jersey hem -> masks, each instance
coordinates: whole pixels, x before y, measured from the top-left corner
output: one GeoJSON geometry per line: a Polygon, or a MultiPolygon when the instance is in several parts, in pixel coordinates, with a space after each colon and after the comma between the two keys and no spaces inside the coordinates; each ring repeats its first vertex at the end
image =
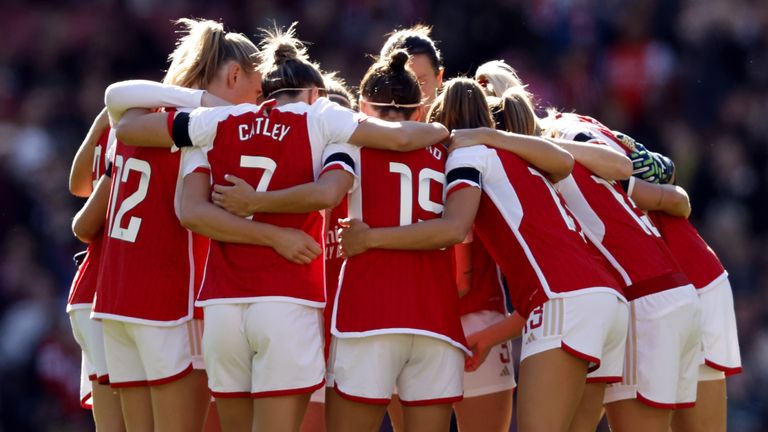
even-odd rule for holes
{"type": "Polygon", "coordinates": [[[100,320],[110,320],[129,323],[161,327],[171,327],[183,324],[189,321],[193,318],[191,313],[183,318],[171,321],[162,321],[146,319],[106,313],[93,311],[91,314],[90,318],[100,320]]]}
{"type": "Polygon", "coordinates": [[[467,356],[471,356],[472,352],[467,347],[447,336],[439,333],[421,329],[403,328],[395,328],[377,329],[358,332],[343,332],[339,330],[334,326],[331,331],[332,335],[342,339],[351,338],[358,338],[389,334],[410,334],[431,337],[448,343],[453,346],[462,350],[467,356]]]}
{"type": "Polygon", "coordinates": [[[325,301],[320,302],[285,296],[261,296],[257,297],[224,298],[217,298],[205,300],[199,300],[195,302],[195,306],[200,307],[223,304],[239,304],[265,302],[277,302],[292,303],[306,306],[314,308],[323,308],[327,305],[325,301]]]}
{"type": "Polygon", "coordinates": [[[725,271],[719,275],[714,279],[704,286],[700,288],[695,286],[696,290],[700,295],[713,289],[716,287],[728,278],[728,273],[729,272],[725,271]]]}
{"type": "Polygon", "coordinates": [[[92,309],[93,305],[93,302],[89,303],[79,303],[67,304],[65,311],[69,313],[76,310],[88,309],[92,309]]]}

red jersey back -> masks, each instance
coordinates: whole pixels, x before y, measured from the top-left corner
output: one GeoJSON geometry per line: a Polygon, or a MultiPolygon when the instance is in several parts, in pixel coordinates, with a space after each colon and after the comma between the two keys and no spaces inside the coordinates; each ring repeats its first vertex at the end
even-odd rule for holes
{"type": "Polygon", "coordinates": [[[685,218],[672,216],[660,211],[653,211],[648,214],[663,237],[683,271],[697,289],[706,289],[728,275],[716,254],[701,237],[695,227],[685,218]]]}
{"type": "Polygon", "coordinates": [[[506,313],[506,300],[504,294],[505,289],[502,280],[501,270],[485,248],[482,242],[478,240],[470,243],[472,272],[470,290],[460,300],[460,311],[461,315],[487,310],[506,313]]]}
{"type": "Polygon", "coordinates": [[[551,298],[572,295],[587,291],[602,291],[620,295],[619,283],[607,268],[604,260],[583,236],[579,224],[575,221],[548,179],[529,164],[511,152],[497,151],[481,145],[455,150],[448,158],[448,194],[467,186],[481,188],[483,192],[475,222],[476,232],[493,258],[498,263],[507,279],[512,305],[523,317],[527,317],[531,310],[551,298]]]}
{"type": "MultiPolygon", "coordinates": [[[[625,293],[630,300],[636,298],[689,284],[689,280],[682,271],[657,229],[644,212],[637,208],[618,182],[605,180],[597,176],[577,162],[571,175],[557,184],[558,189],[589,235],[622,277],[626,286],[625,293]]],[[[626,150],[612,132],[592,118],[572,115],[562,115],[551,124],[563,138],[582,140],[581,135],[597,145],[606,144],[622,151],[626,150]]]]}
{"type": "Polygon", "coordinates": [[[182,152],[171,153],[166,149],[131,147],[118,142],[113,161],[112,186],[106,224],[106,232],[99,278],[99,288],[94,309],[94,317],[160,325],[174,325],[193,318],[193,301],[196,290],[194,282],[204,257],[194,255],[205,251],[205,247],[195,247],[192,233],[180,225],[177,209],[180,201],[182,152]]]}
{"type": "MultiPolygon", "coordinates": [[[[96,290],[103,235],[103,227],[96,235],[93,240],[88,246],[85,258],[78,268],[77,272],[73,280],[67,302],[67,311],[83,308],[91,308],[96,290]]],[[[106,170],[106,161],[110,138],[110,128],[107,128],[99,137],[95,146],[91,174],[91,179],[94,191],[100,179],[106,170]]]]}
{"type": "MultiPolygon", "coordinates": [[[[357,126],[357,117],[351,111],[342,109],[336,104],[322,98],[312,105],[297,103],[275,108],[274,100],[259,106],[249,104],[211,109],[199,109],[192,112],[188,129],[189,135],[199,159],[185,166],[185,173],[190,172],[197,166],[209,165],[213,184],[225,184],[224,175],[229,174],[237,176],[254,186],[257,191],[277,190],[314,181],[320,172],[322,151],[327,143],[346,141],[357,126]]],[[[323,258],[319,258],[306,265],[295,264],[285,259],[270,247],[212,241],[201,292],[198,298],[198,305],[217,303],[239,303],[277,299],[321,308],[325,303],[323,258]]],[[[320,211],[301,214],[253,214],[253,220],[278,226],[303,230],[315,238],[318,243],[323,244],[324,226],[320,211]]]]}
{"type": "MultiPolygon", "coordinates": [[[[332,332],[338,337],[356,337],[374,334],[393,333],[423,334],[441,339],[463,349],[466,344],[461,326],[452,250],[417,251],[372,249],[347,259],[343,267],[333,313],[332,332]]],[[[443,209],[446,151],[441,145],[404,153],[346,146],[331,146],[326,153],[326,169],[341,167],[355,174],[358,183],[349,196],[349,216],[362,220],[373,228],[380,227],[402,226],[440,217],[443,209]]]]}

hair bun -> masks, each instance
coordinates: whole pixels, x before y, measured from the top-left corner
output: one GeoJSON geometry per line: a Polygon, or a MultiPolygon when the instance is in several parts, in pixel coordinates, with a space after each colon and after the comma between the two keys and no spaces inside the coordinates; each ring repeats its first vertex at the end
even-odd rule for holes
{"type": "Polygon", "coordinates": [[[299,49],[293,41],[283,41],[274,47],[273,55],[274,61],[277,65],[285,62],[285,61],[298,58],[300,54],[299,49]]]}
{"type": "Polygon", "coordinates": [[[409,56],[406,50],[401,49],[392,52],[389,56],[388,66],[391,70],[399,72],[404,70],[405,66],[409,59],[409,56]]]}

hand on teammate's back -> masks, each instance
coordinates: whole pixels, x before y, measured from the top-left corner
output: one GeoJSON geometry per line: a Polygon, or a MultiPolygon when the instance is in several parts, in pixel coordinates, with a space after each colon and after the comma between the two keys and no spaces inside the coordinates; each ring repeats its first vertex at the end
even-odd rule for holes
{"type": "Polygon", "coordinates": [[[245,181],[233,175],[226,175],[225,179],[233,184],[231,186],[219,185],[215,185],[211,197],[214,204],[237,216],[246,217],[251,215],[255,212],[251,208],[251,201],[254,197],[255,191],[253,187],[245,181]]]}
{"type": "Polygon", "coordinates": [[[467,345],[474,355],[465,359],[465,371],[472,372],[478,369],[483,364],[494,345],[490,344],[483,331],[480,331],[467,336],[467,345]]]}
{"type": "Polygon", "coordinates": [[[460,148],[484,144],[485,136],[486,138],[484,128],[475,128],[473,129],[458,129],[452,130],[449,139],[449,153],[460,148]]]}
{"type": "Polygon", "coordinates": [[[276,252],[286,259],[296,264],[308,264],[319,256],[322,252],[321,246],[309,235],[305,232],[301,230],[290,228],[280,228],[279,234],[274,242],[273,247],[276,252]]]}
{"type": "Polygon", "coordinates": [[[370,230],[369,226],[360,220],[356,219],[343,219],[338,221],[342,227],[340,237],[340,243],[344,256],[349,257],[357,255],[366,251],[369,248],[366,244],[365,237],[366,233],[370,230]]]}

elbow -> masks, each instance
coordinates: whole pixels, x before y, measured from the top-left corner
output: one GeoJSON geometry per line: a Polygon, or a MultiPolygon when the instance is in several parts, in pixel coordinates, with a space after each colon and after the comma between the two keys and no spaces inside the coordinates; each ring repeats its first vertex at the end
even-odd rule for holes
{"type": "Polygon", "coordinates": [[[615,172],[615,176],[614,180],[625,180],[631,177],[633,172],[633,168],[631,160],[625,156],[623,156],[616,161],[614,168],[615,172]]]}
{"type": "Polygon", "coordinates": [[[80,184],[72,179],[70,179],[69,186],[69,190],[72,195],[81,198],[88,198],[93,191],[85,185],[80,184]]]}
{"type": "Polygon", "coordinates": [[[462,242],[466,239],[470,229],[471,225],[468,227],[462,224],[458,223],[452,223],[446,227],[446,233],[445,237],[441,243],[440,247],[449,247],[458,244],[462,242]]]}
{"type": "Polygon", "coordinates": [[[179,212],[179,220],[182,226],[194,232],[200,232],[203,225],[201,213],[193,206],[188,206],[182,205],[182,206],[179,212]]]}
{"type": "Polygon", "coordinates": [[[89,229],[89,227],[83,222],[81,218],[76,217],[73,221],[72,226],[72,231],[75,237],[79,240],[84,243],[90,243],[95,239],[97,230],[89,229]]]}
{"type": "Polygon", "coordinates": [[[675,187],[676,192],[675,197],[672,204],[676,216],[687,218],[690,216],[692,208],[691,209],[690,200],[687,194],[683,189],[679,187],[675,187]]]}
{"type": "Polygon", "coordinates": [[[549,172],[549,176],[553,183],[556,183],[564,179],[570,175],[574,167],[575,161],[574,157],[569,153],[563,149],[561,156],[561,160],[556,168],[549,172]]]}

